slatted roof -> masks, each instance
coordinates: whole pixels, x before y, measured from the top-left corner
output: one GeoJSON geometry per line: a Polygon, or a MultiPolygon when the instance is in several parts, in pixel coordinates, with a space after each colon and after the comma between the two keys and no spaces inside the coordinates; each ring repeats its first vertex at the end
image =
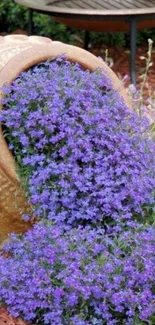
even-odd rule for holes
{"type": "Polygon", "coordinates": [[[131,9],[146,8],[150,7],[155,6],[155,1],[143,0],[94,0],[65,0],[61,1],[59,0],[55,0],[53,1],[47,1],[45,2],[47,6],[54,6],[60,8],[66,8],[70,9],[72,8],[76,9],[97,10],[109,10],[118,9],[116,10],[123,9],[131,9]]]}
{"type": "Polygon", "coordinates": [[[63,14],[68,15],[70,14],[75,15],[82,15],[91,19],[91,15],[96,16],[105,16],[110,15],[108,16],[135,15],[147,15],[155,14],[155,0],[87,0],[30,0],[14,0],[18,3],[26,6],[27,7],[41,11],[49,12],[54,15],[59,15],[63,14]]]}

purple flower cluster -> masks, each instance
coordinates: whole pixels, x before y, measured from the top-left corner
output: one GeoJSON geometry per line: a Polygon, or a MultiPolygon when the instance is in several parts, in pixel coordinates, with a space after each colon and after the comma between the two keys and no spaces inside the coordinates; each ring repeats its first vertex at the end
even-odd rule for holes
{"type": "Polygon", "coordinates": [[[116,221],[121,220],[129,220],[133,214],[137,215],[141,213],[144,205],[153,204],[154,200],[152,191],[155,186],[155,159],[154,154],[155,146],[145,133],[146,123],[142,122],[125,104],[119,94],[114,91],[108,78],[102,71],[96,71],[91,73],[82,69],[79,65],[70,63],[60,58],[50,63],[46,63],[24,73],[7,89],[9,96],[5,100],[6,107],[1,114],[1,121],[7,129],[7,136],[18,163],[22,170],[22,178],[27,179],[30,202],[34,207],[35,215],[41,218],[48,218],[60,224],[67,223],[72,225],[101,222],[107,223],[112,219],[116,221]]]}
{"type": "Polygon", "coordinates": [[[85,229],[79,228],[64,233],[62,229],[47,223],[37,225],[25,235],[20,238],[14,235],[12,237],[12,242],[6,245],[4,251],[10,254],[8,258],[0,257],[0,301],[5,302],[11,314],[16,317],[20,315],[26,320],[36,322],[40,324],[63,325],[101,325],[105,324],[109,325],[120,324],[122,325],[143,324],[147,321],[153,325],[155,321],[155,229],[140,230],[136,232],[127,231],[118,237],[110,239],[100,227],[97,231],[87,227],[85,229]]]}
{"type": "MultiPolygon", "coordinates": [[[[0,117],[10,148],[14,153],[21,179],[28,191],[29,200],[34,209],[34,215],[42,220],[24,235],[11,235],[11,242],[5,245],[4,250],[7,254],[0,253],[0,303],[5,304],[11,314],[15,317],[21,316],[28,321],[46,325],[155,325],[155,227],[137,226],[137,222],[149,224],[148,214],[154,208],[155,170],[155,146],[148,132],[148,122],[129,110],[120,95],[114,91],[110,81],[103,71],[85,72],[79,65],[71,63],[59,57],[57,60],[40,65],[24,73],[9,87],[3,89],[8,96],[4,99],[5,109],[1,112],[0,117]],[[129,228],[122,232],[121,224],[129,228]]],[[[28,221],[31,216],[25,215],[22,220],[28,221]]]]}

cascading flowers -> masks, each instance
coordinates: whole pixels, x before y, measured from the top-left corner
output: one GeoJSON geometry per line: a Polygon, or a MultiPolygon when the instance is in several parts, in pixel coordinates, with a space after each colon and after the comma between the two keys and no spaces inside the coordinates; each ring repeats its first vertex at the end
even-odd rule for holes
{"type": "MultiPolygon", "coordinates": [[[[21,74],[10,87],[2,88],[6,95],[4,102],[5,106],[0,115],[0,120],[3,126],[10,148],[14,153],[21,179],[24,183],[35,215],[41,221],[23,236],[11,235],[11,242],[4,247],[7,258],[1,253],[0,258],[0,303],[5,304],[11,314],[15,317],[21,316],[28,321],[42,325],[155,325],[155,229],[145,224],[153,223],[153,219],[148,220],[148,215],[154,208],[155,170],[155,146],[148,132],[148,122],[129,110],[120,95],[114,90],[107,76],[101,71],[85,71],[77,64],[72,64],[61,57],[51,62],[45,63],[21,74]]],[[[23,219],[28,220],[30,216],[26,215],[23,219]]]]}
{"type": "Polygon", "coordinates": [[[63,231],[61,227],[54,226],[49,223],[36,225],[33,230],[28,231],[26,235],[19,237],[12,234],[12,242],[6,245],[4,250],[10,256],[6,258],[0,256],[0,301],[7,303],[9,312],[15,317],[22,316],[25,320],[39,324],[62,325],[130,325],[134,324],[143,325],[147,324],[154,325],[155,319],[155,229],[151,228],[144,230],[140,229],[136,232],[128,230],[119,236],[114,236],[113,239],[106,235],[102,229],[94,230],[89,227],[73,229],[69,232],[63,231]]]}
{"type": "Polygon", "coordinates": [[[35,215],[41,218],[47,218],[59,224],[67,224],[74,225],[90,223],[94,224],[99,223],[106,224],[113,220],[117,222],[130,220],[132,216],[142,214],[144,206],[154,204],[153,190],[155,186],[155,146],[150,138],[146,136],[147,122],[140,120],[136,114],[127,107],[118,93],[114,91],[108,77],[101,71],[85,71],[77,64],[70,63],[63,58],[59,58],[54,61],[43,64],[23,73],[7,90],[9,94],[5,100],[5,107],[2,111],[0,120],[7,129],[7,138],[13,151],[18,164],[22,171],[22,178],[26,179],[30,202],[35,208],[35,215]]]}

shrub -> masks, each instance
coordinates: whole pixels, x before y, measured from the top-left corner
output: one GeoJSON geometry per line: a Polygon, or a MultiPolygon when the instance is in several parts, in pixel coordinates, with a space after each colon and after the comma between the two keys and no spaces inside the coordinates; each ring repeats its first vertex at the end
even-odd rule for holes
{"type": "MultiPolygon", "coordinates": [[[[33,34],[40,35],[53,38],[52,39],[70,43],[70,44],[74,43],[78,40],[82,41],[84,38],[84,32],[70,28],[68,28],[63,24],[58,23],[49,16],[41,14],[34,13],[33,18],[33,34]]],[[[15,3],[14,0],[1,0],[0,5],[0,31],[8,33],[13,32],[18,29],[22,29],[26,31],[28,30],[28,10],[24,7],[15,3]]],[[[110,34],[104,33],[91,33],[90,38],[90,43],[94,45],[102,43],[103,44],[118,45],[123,46],[125,41],[124,35],[121,33],[114,33],[110,34]]]]}
{"type": "Polygon", "coordinates": [[[8,258],[0,256],[0,301],[7,305],[9,312],[16,317],[20,315],[26,320],[35,322],[40,324],[63,325],[91,325],[138,324],[140,325],[148,323],[153,325],[155,320],[155,229],[140,230],[137,232],[127,231],[118,237],[110,238],[100,228],[96,231],[89,228],[84,229],[80,228],[64,233],[62,229],[53,226],[49,224],[38,224],[24,236],[18,236],[12,235],[12,242],[6,245],[4,251],[9,254],[8,258]]]}
{"type": "Polygon", "coordinates": [[[35,208],[35,214],[39,217],[48,218],[59,223],[80,224],[101,222],[105,224],[112,220],[119,221],[129,220],[133,214],[138,215],[142,212],[143,206],[154,204],[154,200],[152,192],[155,186],[155,168],[154,145],[151,139],[146,133],[148,121],[142,120],[126,106],[119,94],[114,90],[107,76],[101,71],[89,72],[82,69],[79,65],[71,63],[61,58],[50,63],[46,63],[22,74],[7,90],[9,96],[5,99],[6,107],[1,114],[1,120],[7,129],[7,137],[15,156],[28,187],[30,202],[35,208]]]}
{"type": "Polygon", "coordinates": [[[1,0],[0,5],[0,30],[4,32],[11,32],[19,28],[23,29],[27,28],[27,19],[28,21],[27,11],[24,7],[16,4],[15,3],[13,0],[1,0]]]}
{"type": "MultiPolygon", "coordinates": [[[[0,5],[0,31],[7,33],[13,32],[18,29],[22,29],[25,31],[29,30],[28,29],[28,10],[24,7],[15,3],[14,0],[1,0],[0,5]]],[[[62,24],[60,24],[55,21],[49,16],[41,14],[35,13],[34,12],[33,19],[33,34],[49,37],[53,39],[65,42],[73,43],[75,42],[74,37],[75,39],[75,31],[72,29],[68,30],[66,26],[62,24]]]]}
{"type": "MultiPolygon", "coordinates": [[[[84,37],[84,32],[72,28],[68,28],[64,25],[56,22],[52,20],[50,16],[44,15],[38,13],[34,13],[34,28],[33,33],[37,35],[41,35],[65,42],[74,43],[78,40],[82,40],[84,37]]],[[[24,7],[15,3],[14,0],[0,0],[0,31],[7,33],[15,31],[17,29],[23,29],[27,32],[28,24],[28,10],[24,7]]],[[[90,42],[92,45],[101,44],[105,44],[113,46],[129,46],[129,36],[123,33],[97,33],[91,32],[90,37],[90,42]]],[[[137,44],[142,45],[146,44],[148,38],[155,40],[154,28],[149,30],[145,30],[138,32],[137,37],[137,44]]]]}

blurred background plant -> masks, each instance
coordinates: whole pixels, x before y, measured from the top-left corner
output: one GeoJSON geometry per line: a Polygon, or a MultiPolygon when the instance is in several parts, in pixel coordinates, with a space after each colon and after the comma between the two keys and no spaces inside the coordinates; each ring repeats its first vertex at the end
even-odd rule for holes
{"type": "MultiPolygon", "coordinates": [[[[57,23],[48,16],[36,13],[34,15],[34,33],[40,35],[50,37],[55,39],[73,44],[78,42],[78,43],[83,45],[84,32],[76,30],[77,29],[67,28],[65,25],[57,23]]],[[[0,0],[0,33],[11,33],[17,30],[17,29],[21,29],[27,32],[28,22],[28,12],[26,8],[17,4],[12,0],[0,0]]],[[[107,44],[110,46],[124,46],[128,47],[129,43],[129,39],[128,34],[120,33],[96,33],[92,32],[90,35],[90,44],[93,46],[101,44],[107,44]]],[[[138,45],[146,43],[148,38],[155,40],[155,28],[150,30],[145,30],[138,32],[137,41],[138,45]]]]}
{"type": "Polygon", "coordinates": [[[153,41],[152,39],[148,39],[148,48],[147,55],[145,56],[140,56],[141,60],[145,61],[145,67],[144,69],[139,77],[140,81],[139,87],[137,89],[134,85],[130,84],[127,89],[128,94],[132,103],[132,106],[140,116],[146,115],[149,119],[150,120],[151,134],[152,132],[154,139],[155,137],[155,91],[151,86],[149,83],[148,78],[149,73],[150,69],[153,65],[152,58],[153,45],[153,41]],[[145,95],[145,90],[147,90],[147,98],[145,95]]]}

